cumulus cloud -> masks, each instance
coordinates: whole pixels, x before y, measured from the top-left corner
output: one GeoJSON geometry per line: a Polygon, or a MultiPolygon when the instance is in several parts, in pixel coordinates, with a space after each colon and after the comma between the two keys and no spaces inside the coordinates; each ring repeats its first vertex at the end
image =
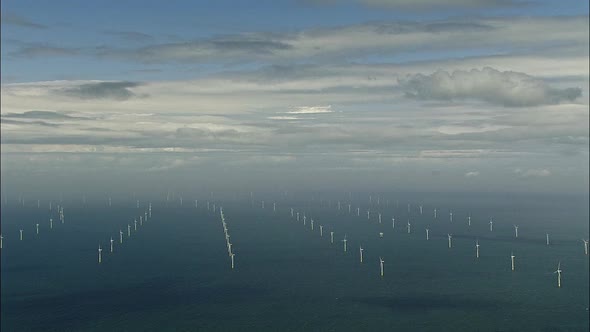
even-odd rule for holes
{"type": "Polygon", "coordinates": [[[62,93],[69,96],[84,99],[106,99],[125,100],[137,96],[130,88],[139,86],[140,84],[136,82],[127,82],[124,81],[120,82],[103,82],[83,84],[75,87],[62,89],[62,93]]]}
{"type": "Polygon", "coordinates": [[[518,168],[514,170],[514,174],[515,173],[523,177],[546,177],[551,175],[551,172],[547,169],[527,169],[525,170],[518,168]]]}
{"type": "Polygon", "coordinates": [[[476,177],[480,175],[480,172],[478,171],[470,171],[464,174],[464,176],[468,178],[475,177],[476,177]]]}
{"type": "Polygon", "coordinates": [[[509,107],[518,107],[556,104],[566,102],[572,102],[581,95],[581,89],[576,87],[561,89],[552,87],[543,80],[528,75],[524,73],[509,71],[501,71],[488,67],[481,69],[473,69],[468,71],[462,70],[456,70],[450,73],[440,70],[430,75],[416,74],[400,80],[400,84],[406,91],[407,95],[417,99],[426,100],[467,100],[472,99],[509,107]]]}

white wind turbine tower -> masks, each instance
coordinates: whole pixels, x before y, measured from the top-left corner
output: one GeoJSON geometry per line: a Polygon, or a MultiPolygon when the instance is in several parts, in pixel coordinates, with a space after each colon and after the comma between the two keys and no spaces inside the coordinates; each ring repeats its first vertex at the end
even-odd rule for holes
{"type": "Polygon", "coordinates": [[[429,228],[427,228],[425,229],[426,233],[426,240],[429,240],[429,228]]]}
{"type": "Polygon", "coordinates": [[[102,249],[100,245],[99,244],[98,251],[98,263],[101,263],[102,261],[102,249]]]}
{"type": "Polygon", "coordinates": [[[314,229],[314,221],[312,217],[310,221],[311,227],[312,232],[314,229]]]}
{"type": "Polygon", "coordinates": [[[409,202],[407,205],[408,214],[409,213],[411,212],[411,206],[409,202]]]}
{"type": "Polygon", "coordinates": [[[114,241],[112,237],[110,239],[110,251],[112,254],[113,250],[113,243],[114,241]]]}
{"type": "Polygon", "coordinates": [[[392,229],[395,229],[395,218],[392,218],[392,229]]]}
{"type": "Polygon", "coordinates": [[[50,224],[50,229],[52,229],[53,225],[53,221],[51,217],[49,220],[50,224]]]}
{"type": "Polygon", "coordinates": [[[452,210],[449,214],[450,222],[453,222],[453,215],[452,210]]]}
{"type": "Polygon", "coordinates": [[[561,275],[562,271],[560,267],[560,262],[558,262],[558,266],[556,271],[553,273],[557,273],[558,288],[561,288],[561,275]]]}
{"type": "Polygon", "coordinates": [[[518,238],[518,225],[514,225],[515,234],[515,238],[518,238]]]}
{"type": "Polygon", "coordinates": [[[137,231],[137,219],[135,219],[134,222],[134,230],[137,231]]]}
{"type": "Polygon", "coordinates": [[[380,212],[378,215],[378,221],[380,225],[382,221],[382,215],[380,212]]]}
{"type": "Polygon", "coordinates": [[[380,258],[379,256],[380,264],[380,276],[383,277],[384,275],[384,261],[381,256],[380,258]]]}
{"type": "Polygon", "coordinates": [[[476,258],[479,258],[479,248],[480,246],[478,240],[476,240],[476,247],[475,245],[476,249],[476,258]]]}
{"type": "Polygon", "coordinates": [[[351,204],[348,204],[348,212],[350,215],[351,211],[351,204]]]}
{"type": "Polygon", "coordinates": [[[195,202],[195,208],[198,208],[198,200],[193,201],[195,202]]]}
{"type": "Polygon", "coordinates": [[[233,253],[232,252],[230,256],[231,260],[231,269],[234,269],[234,258],[235,254],[233,253]]]}
{"type": "Polygon", "coordinates": [[[359,245],[360,259],[360,263],[363,263],[363,250],[364,250],[361,245],[360,247],[359,245]]]}
{"type": "Polygon", "coordinates": [[[549,238],[549,234],[547,232],[546,235],[546,245],[549,246],[550,244],[549,238]]]}
{"type": "Polygon", "coordinates": [[[127,228],[128,232],[126,233],[128,233],[128,237],[130,237],[131,231],[131,227],[128,223],[127,228]]]}
{"type": "Polygon", "coordinates": [[[300,221],[300,216],[299,218],[300,213],[298,211],[296,215],[297,215],[297,221],[300,221]]]}
{"type": "Polygon", "coordinates": [[[513,253],[512,251],[510,258],[511,256],[511,270],[514,271],[515,269],[515,257],[516,257],[513,253]]]}
{"type": "Polygon", "coordinates": [[[18,230],[20,231],[20,241],[24,240],[23,239],[23,230],[22,229],[18,230]]]}
{"type": "Polygon", "coordinates": [[[420,215],[424,214],[423,213],[423,207],[421,204],[419,207],[420,211],[420,215]]]}
{"type": "Polygon", "coordinates": [[[0,249],[4,248],[3,247],[3,237],[0,233],[0,249]]]}
{"type": "Polygon", "coordinates": [[[306,216],[304,213],[303,218],[303,225],[306,225],[306,216]]]}
{"type": "Polygon", "coordinates": [[[437,210],[438,209],[434,208],[434,217],[436,220],[437,216],[437,210]]]}
{"type": "Polygon", "coordinates": [[[357,216],[360,216],[360,207],[357,207],[357,216]]]}
{"type": "Polygon", "coordinates": [[[347,250],[347,241],[346,234],[343,240],[342,239],[344,251],[345,253],[347,250]]]}
{"type": "Polygon", "coordinates": [[[469,213],[468,220],[468,226],[471,226],[471,216],[469,213]]]}
{"type": "Polygon", "coordinates": [[[586,240],[582,239],[582,240],[584,243],[584,247],[585,255],[588,255],[588,244],[589,240],[586,240]]]}
{"type": "Polygon", "coordinates": [[[323,225],[319,225],[320,233],[320,237],[323,237],[323,225]]]}
{"type": "Polygon", "coordinates": [[[139,220],[140,226],[143,226],[143,216],[139,216],[139,220]]]}
{"type": "Polygon", "coordinates": [[[452,248],[452,235],[450,234],[448,234],[448,247],[451,248],[452,248]]]}
{"type": "Polygon", "coordinates": [[[410,234],[411,232],[411,225],[409,220],[408,219],[407,226],[407,233],[410,234]]]}
{"type": "Polygon", "coordinates": [[[491,217],[489,222],[490,228],[490,232],[494,231],[493,230],[493,220],[491,217]]]}
{"type": "Polygon", "coordinates": [[[37,222],[36,227],[36,233],[38,236],[39,232],[39,225],[37,222]]]}
{"type": "Polygon", "coordinates": [[[262,200],[261,203],[261,208],[264,209],[264,200],[262,200]]]}
{"type": "Polygon", "coordinates": [[[121,230],[119,232],[120,238],[120,242],[122,245],[123,241],[123,231],[121,230]]]}
{"type": "Polygon", "coordinates": [[[367,210],[367,219],[370,220],[370,210],[367,210]]]}
{"type": "Polygon", "coordinates": [[[294,211],[293,208],[290,209],[291,213],[291,217],[295,216],[294,215],[294,211]]]}
{"type": "Polygon", "coordinates": [[[330,233],[330,240],[333,245],[334,240],[333,239],[334,232],[332,230],[330,233]]]}
{"type": "Polygon", "coordinates": [[[337,202],[338,210],[341,210],[341,202],[339,201],[337,202]]]}
{"type": "Polygon", "coordinates": [[[273,212],[277,211],[276,210],[276,204],[277,203],[273,202],[273,212]]]}

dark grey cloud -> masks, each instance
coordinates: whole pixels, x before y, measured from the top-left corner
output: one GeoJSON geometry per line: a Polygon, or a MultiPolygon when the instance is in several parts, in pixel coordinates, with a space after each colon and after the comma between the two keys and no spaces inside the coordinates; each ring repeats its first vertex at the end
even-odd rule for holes
{"type": "Polygon", "coordinates": [[[154,40],[155,38],[151,35],[145,33],[134,31],[129,31],[109,30],[105,30],[104,33],[108,35],[114,36],[122,39],[126,41],[141,42],[150,42],[154,40]]]}
{"type": "Polygon", "coordinates": [[[61,126],[59,124],[51,123],[44,121],[37,120],[33,121],[22,121],[10,119],[6,119],[5,117],[1,117],[0,119],[0,123],[5,124],[27,125],[36,125],[50,127],[57,127],[61,126]]]}
{"type": "Polygon", "coordinates": [[[365,6],[385,9],[415,11],[432,11],[444,9],[455,9],[459,8],[476,9],[500,7],[510,7],[528,5],[531,1],[517,0],[449,0],[445,1],[433,0],[349,0],[299,0],[303,3],[318,5],[334,5],[350,3],[351,2],[360,4],[365,6]]]}
{"type": "Polygon", "coordinates": [[[37,57],[64,56],[71,56],[80,54],[80,49],[76,48],[71,48],[52,45],[47,44],[43,43],[23,43],[23,45],[15,51],[9,53],[10,56],[16,57],[39,58],[37,57]]]}
{"type": "Polygon", "coordinates": [[[73,119],[85,119],[81,117],[76,117],[67,115],[62,113],[51,111],[34,110],[32,111],[28,111],[21,113],[9,113],[2,115],[2,118],[9,118],[32,119],[42,119],[50,120],[73,119]]]}
{"type": "Polygon", "coordinates": [[[146,63],[152,63],[166,61],[193,62],[203,61],[215,59],[238,60],[245,57],[250,58],[261,58],[271,56],[277,51],[289,50],[292,46],[283,41],[274,40],[270,34],[256,34],[252,35],[224,36],[201,40],[161,44],[156,44],[134,49],[117,49],[106,47],[98,49],[97,55],[103,57],[110,57],[140,61],[146,63]]]}
{"type": "Polygon", "coordinates": [[[62,90],[61,93],[72,97],[83,99],[106,99],[125,100],[139,96],[129,89],[141,85],[140,83],[136,82],[120,81],[122,82],[103,82],[83,84],[76,87],[68,88],[62,90]]]}
{"type": "Polygon", "coordinates": [[[481,70],[473,69],[469,71],[457,70],[451,73],[444,71],[438,71],[430,75],[417,74],[399,80],[402,87],[410,97],[422,100],[477,100],[509,107],[519,107],[556,104],[564,102],[572,102],[581,96],[582,90],[576,87],[562,89],[551,87],[543,80],[523,73],[510,71],[500,71],[487,67],[481,70]]]}
{"type": "Polygon", "coordinates": [[[37,23],[31,21],[21,16],[15,14],[2,12],[1,17],[1,23],[4,24],[14,25],[16,26],[29,28],[40,29],[45,29],[48,27],[47,26],[37,23]]]}

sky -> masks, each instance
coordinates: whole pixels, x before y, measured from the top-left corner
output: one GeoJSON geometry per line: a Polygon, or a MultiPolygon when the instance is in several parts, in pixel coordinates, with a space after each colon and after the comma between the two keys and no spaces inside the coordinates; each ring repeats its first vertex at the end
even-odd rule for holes
{"type": "Polygon", "coordinates": [[[587,1],[495,0],[315,0],[265,1],[39,1],[7,0],[1,2],[1,169],[3,193],[78,191],[90,192],[180,190],[302,190],[567,193],[587,194],[589,182],[589,10],[587,1]]]}

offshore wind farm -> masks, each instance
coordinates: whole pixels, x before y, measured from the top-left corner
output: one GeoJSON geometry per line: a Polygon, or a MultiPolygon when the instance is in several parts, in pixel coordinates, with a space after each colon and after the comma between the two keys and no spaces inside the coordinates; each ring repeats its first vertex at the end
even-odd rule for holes
{"type": "Polygon", "coordinates": [[[365,193],[351,193],[349,203],[388,216],[412,220],[416,227],[429,229],[429,237],[379,223],[377,213],[370,219],[337,207],[336,199],[345,201],[348,194],[299,192],[222,195],[218,200],[200,196],[199,200],[210,204],[182,206],[180,200],[142,199],[138,209],[135,199],[99,199],[52,201],[58,211],[10,201],[2,204],[2,329],[40,331],[144,330],[154,326],[165,328],[171,320],[179,330],[375,330],[383,328],[413,329],[419,316],[420,330],[440,330],[441,323],[458,330],[509,329],[536,331],[545,328],[584,330],[588,327],[588,256],[579,235],[588,236],[588,211],[581,200],[557,200],[553,197],[509,197],[486,194],[444,196],[425,193],[419,202],[426,211],[437,205],[439,212],[452,208],[456,216],[472,217],[472,224],[435,218],[429,213],[421,214],[417,204],[409,211],[400,201],[416,202],[417,194],[380,193],[380,204],[370,203],[365,193]],[[55,216],[64,209],[69,222],[50,229],[47,224],[35,235],[36,221],[55,216]],[[297,212],[323,225],[314,229],[295,218],[297,212]],[[514,213],[518,211],[518,223],[528,230],[526,235],[514,236],[514,213]],[[151,209],[154,214],[136,229],[129,224],[151,209]],[[274,201],[275,209],[263,209],[261,200],[274,201]],[[497,223],[491,235],[488,228],[489,214],[497,223]],[[124,242],[121,229],[127,226],[131,231],[124,242]],[[230,311],[231,321],[215,313],[230,311]],[[19,229],[33,234],[20,240],[19,229]],[[546,233],[554,234],[551,244],[546,246],[546,233]],[[322,235],[327,230],[341,245],[322,235]]]}

